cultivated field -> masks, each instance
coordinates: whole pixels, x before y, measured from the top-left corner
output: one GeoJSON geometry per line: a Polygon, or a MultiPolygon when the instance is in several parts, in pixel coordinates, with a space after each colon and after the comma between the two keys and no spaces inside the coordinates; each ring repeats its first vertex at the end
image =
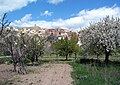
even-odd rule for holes
{"type": "Polygon", "coordinates": [[[72,67],[68,64],[51,63],[45,63],[47,64],[44,64],[36,66],[27,66],[27,68],[26,68],[28,73],[25,75],[18,75],[17,73],[13,72],[12,71],[12,67],[13,69],[12,65],[1,64],[0,67],[1,68],[0,71],[0,85],[72,85],[73,81],[73,79],[72,79],[70,74],[72,71],[72,67]]]}

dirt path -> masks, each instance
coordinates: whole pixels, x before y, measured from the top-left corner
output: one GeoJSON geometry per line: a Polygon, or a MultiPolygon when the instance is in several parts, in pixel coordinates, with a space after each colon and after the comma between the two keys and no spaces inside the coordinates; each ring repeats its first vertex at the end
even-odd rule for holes
{"type": "Polygon", "coordinates": [[[14,76],[18,74],[12,71],[13,66],[11,65],[1,64],[0,67],[0,85],[4,85],[5,82],[7,82],[7,80],[12,78],[14,76]]]}
{"type": "Polygon", "coordinates": [[[41,66],[37,66],[29,67],[27,68],[29,72],[29,74],[23,75],[18,75],[14,76],[14,82],[10,83],[10,85],[72,85],[73,79],[72,79],[70,74],[72,71],[72,69],[70,65],[66,64],[53,64],[49,63],[51,64],[44,64],[41,66]]]}

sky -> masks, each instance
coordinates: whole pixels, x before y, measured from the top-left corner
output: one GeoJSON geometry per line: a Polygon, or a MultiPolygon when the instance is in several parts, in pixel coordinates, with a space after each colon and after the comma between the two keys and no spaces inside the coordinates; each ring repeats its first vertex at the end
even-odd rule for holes
{"type": "Polygon", "coordinates": [[[96,22],[105,17],[108,15],[111,17],[120,17],[120,0],[0,0],[0,16],[4,15],[3,14],[3,13],[7,13],[7,19],[11,22],[10,26],[19,27],[17,28],[26,27],[30,27],[35,25],[39,26],[43,28],[61,28],[73,30],[78,31],[81,29],[79,28],[84,28],[87,26],[89,26],[89,23],[93,23],[96,22]]]}

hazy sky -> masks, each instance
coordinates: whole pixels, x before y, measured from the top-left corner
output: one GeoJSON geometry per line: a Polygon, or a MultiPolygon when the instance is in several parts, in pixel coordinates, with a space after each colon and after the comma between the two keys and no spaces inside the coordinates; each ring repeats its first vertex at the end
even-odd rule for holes
{"type": "Polygon", "coordinates": [[[35,24],[41,27],[48,28],[59,28],[57,27],[68,29],[78,30],[78,28],[83,27],[85,27],[89,25],[89,22],[92,22],[99,21],[99,19],[104,17],[107,15],[116,17],[120,17],[120,0],[0,0],[0,14],[2,14],[6,12],[8,12],[8,20],[12,22],[11,25],[17,27],[25,27],[34,26],[34,24],[35,24]]]}

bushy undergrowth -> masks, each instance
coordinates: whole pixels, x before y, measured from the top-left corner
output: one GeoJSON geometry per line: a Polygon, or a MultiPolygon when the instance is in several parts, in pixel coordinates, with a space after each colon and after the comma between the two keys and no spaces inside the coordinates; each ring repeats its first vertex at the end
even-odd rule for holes
{"type": "Polygon", "coordinates": [[[3,57],[5,58],[0,58],[0,64],[11,64],[12,63],[12,59],[9,57],[3,57]]]}
{"type": "Polygon", "coordinates": [[[94,63],[84,64],[77,63],[75,62],[70,62],[72,63],[68,63],[73,67],[73,72],[71,74],[73,78],[75,81],[74,80],[74,85],[120,85],[120,66],[118,65],[112,65],[114,64],[106,65],[105,64],[100,66],[99,66],[94,63]]]}

